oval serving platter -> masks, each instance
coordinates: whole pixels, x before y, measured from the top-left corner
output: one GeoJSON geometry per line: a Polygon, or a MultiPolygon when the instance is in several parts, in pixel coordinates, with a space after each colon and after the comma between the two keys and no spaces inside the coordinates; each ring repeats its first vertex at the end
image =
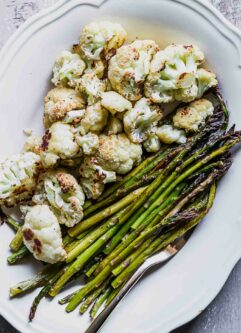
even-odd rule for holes
{"type": "MultiPolygon", "coordinates": [[[[55,58],[62,49],[69,48],[73,42],[77,41],[82,27],[90,21],[108,19],[123,24],[131,40],[137,37],[156,40],[162,47],[172,42],[195,43],[204,51],[209,65],[217,73],[221,88],[231,112],[231,122],[241,127],[240,97],[241,75],[241,34],[210,5],[204,1],[192,0],[69,0],[62,0],[52,7],[31,18],[8,40],[0,54],[0,108],[1,112],[0,133],[0,159],[20,150],[25,139],[22,132],[24,128],[31,128],[38,133],[42,132],[41,123],[43,98],[49,88],[49,80],[52,66],[55,58]]],[[[120,304],[102,328],[102,333],[166,333],[190,320],[197,315],[210,303],[220,290],[234,265],[241,256],[241,224],[240,213],[241,181],[240,177],[241,163],[241,154],[237,154],[234,165],[220,184],[214,206],[203,222],[194,232],[186,245],[174,259],[142,280],[120,304]]],[[[24,297],[9,301],[8,294],[9,286],[34,274],[41,266],[26,261],[22,264],[10,267],[6,263],[8,248],[12,233],[6,226],[2,226],[0,234],[0,313],[14,326],[23,333],[76,333],[84,332],[89,323],[88,313],[81,318],[77,312],[66,315],[63,308],[57,304],[57,299],[42,301],[35,320],[30,324],[27,319],[29,308],[34,295],[30,294],[24,297]]],[[[70,290],[61,292],[61,296],[67,294],[70,290]]]]}

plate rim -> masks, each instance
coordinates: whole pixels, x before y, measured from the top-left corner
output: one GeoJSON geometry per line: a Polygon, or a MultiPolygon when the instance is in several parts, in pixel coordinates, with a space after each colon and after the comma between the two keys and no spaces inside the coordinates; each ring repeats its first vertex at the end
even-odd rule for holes
{"type": "MultiPolygon", "coordinates": [[[[0,74],[3,73],[0,76],[0,82],[3,78],[7,66],[27,40],[42,27],[56,19],[61,18],[67,11],[81,5],[88,5],[94,7],[99,7],[103,4],[112,0],[59,0],[56,4],[52,5],[27,19],[11,36],[5,43],[0,52],[0,74]],[[18,47],[18,40],[22,43],[18,47]],[[58,12],[62,10],[62,15],[58,12]],[[12,56],[8,59],[9,54],[12,56]]],[[[233,254],[229,256],[228,264],[223,269],[223,276],[216,281],[215,288],[211,293],[209,289],[207,296],[203,298],[203,294],[196,298],[195,303],[192,304],[191,308],[180,311],[178,315],[174,315],[171,322],[162,323],[162,332],[168,332],[188,322],[200,314],[200,307],[203,310],[210,304],[220,291],[227,279],[238,260],[241,258],[241,248],[237,248],[237,251],[233,254]]],[[[211,3],[206,0],[168,0],[173,2],[180,3],[184,6],[190,8],[199,13],[201,13],[196,6],[197,5],[209,11],[209,13],[218,19],[220,23],[230,31],[233,38],[229,37],[223,33],[236,47],[239,57],[239,67],[241,67],[241,44],[234,41],[237,37],[241,42],[241,31],[223,16],[221,12],[216,9],[211,3]]],[[[29,333],[36,329],[29,326],[24,325],[24,321],[21,321],[13,316],[4,302],[0,302],[0,314],[12,325],[19,331],[23,333],[29,333]]],[[[148,332],[151,333],[160,332],[160,325],[157,325],[148,332]]],[[[50,330],[45,330],[45,333],[54,333],[50,330]]],[[[158,1],[167,1],[165,0],[155,0],[158,1]]]]}

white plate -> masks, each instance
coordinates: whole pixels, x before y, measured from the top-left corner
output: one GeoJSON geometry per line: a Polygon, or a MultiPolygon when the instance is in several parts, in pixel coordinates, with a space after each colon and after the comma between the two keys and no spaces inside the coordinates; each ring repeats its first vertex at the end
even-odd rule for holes
{"type": "MultiPolygon", "coordinates": [[[[0,140],[1,144],[0,153],[2,158],[21,149],[24,139],[21,129],[29,127],[41,132],[41,122],[43,107],[43,97],[49,88],[48,83],[54,59],[61,49],[70,47],[71,43],[77,41],[80,31],[84,24],[94,20],[109,19],[122,23],[127,30],[131,39],[136,37],[154,39],[162,45],[172,42],[196,42],[206,54],[208,62],[218,75],[222,89],[231,111],[231,122],[235,122],[241,128],[240,92],[241,82],[241,34],[215,10],[203,1],[185,0],[113,0],[106,1],[98,0],[87,1],[75,0],[66,1],[59,2],[53,7],[30,19],[16,32],[5,46],[0,55],[0,84],[1,104],[0,140]]],[[[234,265],[241,255],[241,230],[240,213],[241,181],[240,177],[241,163],[241,153],[235,159],[235,163],[220,185],[214,207],[203,223],[198,227],[185,247],[178,255],[162,268],[142,280],[114,312],[102,329],[102,333],[160,333],[167,332],[188,321],[201,312],[213,299],[221,288],[234,265]]],[[[8,296],[9,286],[32,275],[39,267],[26,263],[10,267],[5,263],[8,253],[8,245],[13,233],[4,225],[0,234],[0,274],[1,278],[0,289],[0,310],[2,315],[21,332],[28,333],[78,333],[83,332],[89,321],[88,316],[80,317],[77,311],[68,315],[64,313],[64,308],[57,305],[57,300],[41,302],[35,321],[30,325],[27,320],[28,311],[35,292],[24,297],[9,301],[8,296]]],[[[61,296],[69,292],[64,290],[61,296]]]]}

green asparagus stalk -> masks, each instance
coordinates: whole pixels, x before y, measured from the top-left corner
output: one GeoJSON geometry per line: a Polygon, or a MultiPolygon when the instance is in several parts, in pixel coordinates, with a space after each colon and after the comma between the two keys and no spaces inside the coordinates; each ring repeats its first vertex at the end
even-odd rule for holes
{"type": "MultiPolygon", "coordinates": [[[[111,265],[115,265],[119,263],[125,259],[128,255],[134,251],[149,237],[158,233],[162,230],[164,225],[167,225],[173,221],[172,217],[178,213],[184,205],[201,192],[215,180],[216,173],[213,175],[208,177],[205,181],[200,184],[187,196],[170,212],[168,214],[163,220],[161,219],[159,223],[158,223],[153,226],[147,228],[128,246],[116,257],[111,261],[111,265]]],[[[195,211],[191,212],[189,212],[189,214],[185,216],[185,219],[193,218],[195,211]]]]}
{"type": "Polygon", "coordinates": [[[74,296],[78,293],[76,292],[74,292],[66,296],[58,301],[59,304],[62,305],[69,303],[70,301],[73,297],[74,296]]]}
{"type": "Polygon", "coordinates": [[[12,265],[13,264],[14,264],[23,258],[28,254],[29,254],[29,252],[27,248],[23,245],[19,250],[11,255],[7,258],[8,264],[12,265]]]}
{"type": "Polygon", "coordinates": [[[69,312],[73,311],[81,302],[88,294],[96,288],[97,288],[108,278],[111,273],[111,268],[110,266],[106,266],[102,272],[87,284],[77,292],[73,298],[70,301],[66,308],[66,311],[69,312]]]}
{"type": "Polygon", "coordinates": [[[22,229],[23,228],[19,227],[16,234],[15,235],[11,242],[9,246],[11,250],[16,252],[17,251],[19,250],[23,243],[23,236],[22,229]]]}
{"type": "Polygon", "coordinates": [[[112,273],[116,276],[118,275],[127,267],[141,254],[145,251],[145,249],[149,247],[154,240],[155,238],[155,236],[153,236],[146,241],[138,248],[131,254],[122,262],[119,263],[112,271],[112,273]]]}
{"type": "Polygon", "coordinates": [[[5,217],[5,220],[8,225],[15,231],[18,231],[19,227],[21,227],[21,224],[17,222],[17,221],[10,217],[5,217]]]}
{"type": "Polygon", "coordinates": [[[53,297],[54,296],[58,293],[74,274],[81,270],[91,257],[93,257],[99,250],[103,245],[107,243],[109,239],[113,236],[118,229],[118,226],[114,226],[99,238],[90,246],[82,253],[78,256],[76,260],[72,263],[51,289],[49,294],[53,297]]]}
{"type": "Polygon", "coordinates": [[[170,244],[178,238],[182,237],[183,235],[199,223],[208,212],[213,204],[214,199],[216,191],[216,187],[215,182],[211,187],[207,208],[196,218],[192,220],[185,225],[173,232],[168,235],[163,235],[159,237],[138,257],[119,275],[112,281],[112,287],[117,288],[122,285],[145,260],[151,255],[166,247],[166,246],[170,244]],[[162,238],[165,237],[165,239],[162,238]]]}
{"type": "Polygon", "coordinates": [[[81,232],[84,231],[97,224],[106,218],[109,217],[115,213],[119,211],[130,204],[131,203],[139,196],[140,196],[143,191],[147,188],[145,187],[139,189],[134,191],[116,203],[96,214],[81,222],[69,230],[69,235],[73,237],[77,235],[81,232]]]}
{"type": "Polygon", "coordinates": [[[190,167],[187,170],[180,174],[180,170],[182,171],[185,167],[191,164],[196,158],[196,153],[183,163],[181,167],[177,168],[166,180],[158,189],[154,194],[145,204],[146,211],[139,217],[136,223],[140,223],[147,218],[152,211],[161,204],[164,200],[177,185],[199,169],[200,169],[210,161],[214,159],[223,154],[240,141],[240,136],[231,138],[221,147],[207,154],[207,155],[190,167]]]}
{"type": "Polygon", "coordinates": [[[47,296],[49,291],[51,287],[54,283],[61,275],[63,271],[64,270],[60,270],[59,272],[53,275],[52,276],[49,282],[43,287],[39,293],[35,298],[32,304],[29,315],[29,321],[31,321],[34,319],[36,312],[38,306],[41,300],[46,296],[47,296]]]}
{"type": "Polygon", "coordinates": [[[89,307],[98,297],[105,289],[107,285],[109,282],[109,280],[108,280],[105,282],[98,288],[91,293],[81,305],[79,312],[82,314],[84,314],[89,307]]]}
{"type": "MultiPolygon", "coordinates": [[[[115,225],[117,226],[122,222],[121,217],[126,214],[126,213],[130,207],[130,205],[115,214],[103,224],[99,227],[98,227],[88,234],[82,239],[80,241],[76,241],[72,247],[71,248],[67,256],[66,262],[70,262],[74,260],[74,259],[91,245],[97,239],[105,233],[111,228],[115,225]]],[[[118,227],[114,228],[117,232],[118,227]]]]}
{"type": "Polygon", "coordinates": [[[214,96],[217,97],[220,104],[222,110],[225,117],[225,122],[223,128],[226,130],[228,126],[229,122],[229,112],[226,104],[221,94],[216,90],[214,96]]]}
{"type": "Polygon", "coordinates": [[[94,272],[98,266],[100,262],[97,262],[93,264],[92,265],[85,273],[85,274],[88,278],[91,277],[91,276],[94,272]]]}
{"type": "Polygon", "coordinates": [[[53,274],[59,270],[59,266],[57,265],[48,265],[44,270],[40,272],[32,278],[25,281],[23,281],[10,288],[9,296],[12,298],[28,291],[36,288],[37,287],[41,286],[46,283],[53,274]]]}
{"type": "MultiPolygon", "coordinates": [[[[163,205],[160,206],[159,209],[156,214],[150,214],[152,215],[140,226],[139,227],[135,232],[132,232],[124,238],[120,244],[104,259],[103,260],[96,269],[95,274],[96,276],[108,263],[114,264],[114,260],[122,251],[126,249],[131,242],[135,240],[135,239],[148,224],[151,227],[157,223],[158,223],[161,218],[174,206],[176,201],[180,199],[180,194],[183,188],[184,183],[181,185],[175,190],[173,192],[163,205]],[[154,217],[156,215],[155,219],[154,217]]],[[[129,227],[132,226],[133,222],[131,218],[131,222],[129,226],[129,227]]]]}
{"type": "Polygon", "coordinates": [[[101,306],[108,298],[111,293],[112,289],[113,288],[109,287],[105,289],[102,294],[98,297],[93,306],[91,309],[90,314],[91,319],[94,319],[101,306]]]}
{"type": "MultiPolygon", "coordinates": [[[[132,226],[133,224],[133,216],[132,218],[128,220],[128,222],[123,225],[123,226],[111,240],[106,246],[103,252],[106,254],[110,254],[112,251],[120,241],[122,241],[123,238],[132,226]]],[[[171,194],[169,200],[168,200],[159,208],[165,208],[165,206],[172,203],[172,201],[173,201],[177,200],[178,194],[180,194],[181,191],[183,187],[183,185],[181,185],[171,194]]],[[[131,216],[132,212],[126,217],[131,217],[131,216]]],[[[126,242],[125,245],[127,244],[126,242]]]]}
{"type": "Polygon", "coordinates": [[[114,289],[112,287],[112,290],[106,301],[105,305],[105,309],[112,301],[119,293],[121,289],[121,287],[114,289]]]}

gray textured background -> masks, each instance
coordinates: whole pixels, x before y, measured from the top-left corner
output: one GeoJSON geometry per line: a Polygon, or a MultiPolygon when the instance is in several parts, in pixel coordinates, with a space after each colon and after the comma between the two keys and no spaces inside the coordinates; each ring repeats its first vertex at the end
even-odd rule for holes
{"type": "MultiPolygon", "coordinates": [[[[236,265],[227,282],[220,293],[205,311],[194,320],[173,332],[174,333],[241,333],[241,261],[236,265]]],[[[0,48],[8,38],[28,17],[42,9],[54,4],[58,0],[0,0],[0,48]]],[[[217,8],[232,22],[241,29],[241,0],[209,0],[217,8]]],[[[4,319],[0,317],[0,333],[17,333],[17,331],[8,324],[4,319]]]]}

